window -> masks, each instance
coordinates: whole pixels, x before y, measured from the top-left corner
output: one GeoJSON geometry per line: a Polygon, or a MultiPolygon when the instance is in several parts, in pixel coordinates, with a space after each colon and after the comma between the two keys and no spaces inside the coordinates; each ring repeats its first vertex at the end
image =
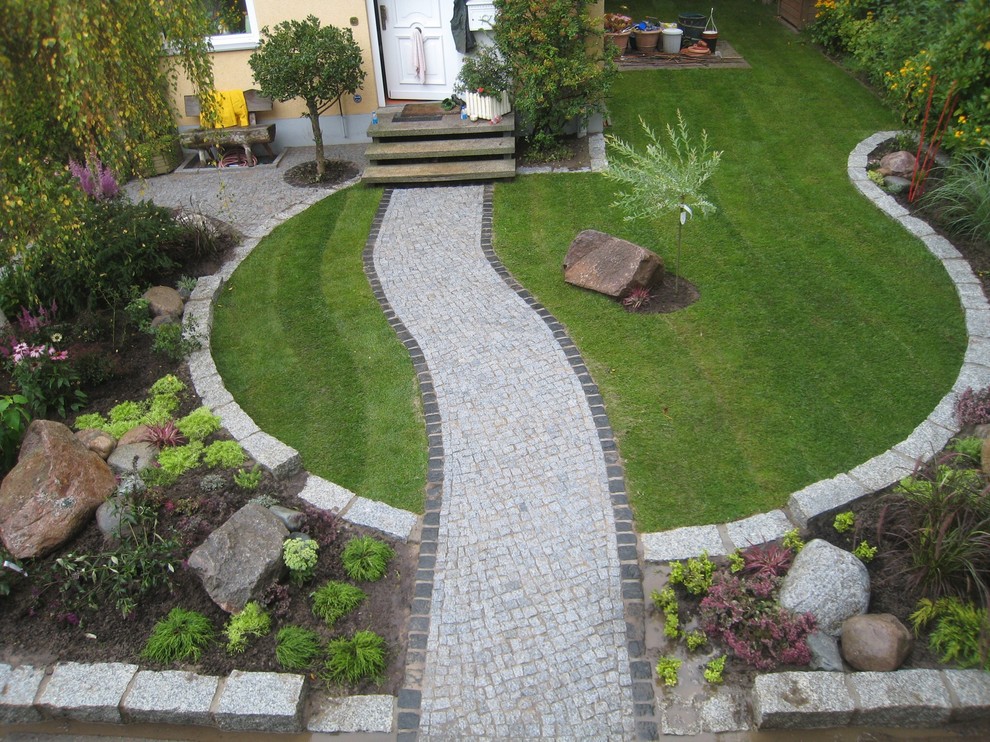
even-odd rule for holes
{"type": "Polygon", "coordinates": [[[204,0],[215,30],[210,40],[215,51],[222,51],[257,48],[259,40],[259,35],[253,0],[204,0]]]}

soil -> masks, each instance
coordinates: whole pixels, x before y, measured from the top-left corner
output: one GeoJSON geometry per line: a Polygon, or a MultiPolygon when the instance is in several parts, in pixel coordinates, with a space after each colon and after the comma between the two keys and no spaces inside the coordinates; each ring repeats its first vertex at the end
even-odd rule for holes
{"type": "MultiPolygon", "coordinates": [[[[211,470],[203,467],[185,473],[171,487],[150,489],[145,501],[157,508],[159,534],[177,537],[181,544],[172,557],[175,570],[167,586],[141,596],[136,609],[125,617],[105,598],[97,611],[60,596],[60,582],[54,579],[56,560],[69,554],[97,555],[110,549],[94,521],[58,551],[42,559],[17,560],[29,572],[27,579],[7,570],[3,575],[12,588],[0,612],[0,663],[46,665],[61,661],[134,663],[149,669],[180,669],[221,676],[235,669],[246,671],[282,671],[274,655],[275,635],[280,627],[292,624],[311,628],[327,640],[369,628],[384,637],[388,650],[388,669],[380,686],[369,681],[355,687],[328,689],[336,695],[370,692],[397,693],[404,679],[405,639],[404,625],[412,598],[416,548],[386,539],[397,552],[384,579],[359,586],[368,594],[361,606],[330,629],[312,614],[307,594],[329,579],[347,580],[338,556],[348,540],[356,535],[382,536],[337,519],[308,518],[305,529],[322,544],[314,580],[301,587],[293,586],[284,574],[279,583],[289,589],[285,603],[274,602],[267,607],[273,616],[271,634],[250,642],[244,653],[232,655],[225,650],[224,626],[229,617],[213,603],[195,575],[185,567],[185,558],[216,528],[253,497],[263,494],[272,496],[285,506],[304,511],[307,505],[296,496],[303,485],[303,474],[290,481],[277,481],[267,471],[257,490],[244,490],[233,483],[234,470],[211,470]],[[210,619],[217,637],[195,664],[156,665],[140,658],[152,627],[174,607],[201,612],[210,619]],[[220,473],[225,481],[221,491],[206,493],[199,484],[207,473],[220,473]]],[[[187,384],[177,418],[202,404],[192,389],[186,362],[172,362],[152,350],[151,337],[134,329],[112,335],[109,314],[89,313],[53,327],[67,339],[72,359],[84,355],[107,358],[109,378],[84,386],[86,405],[61,422],[70,424],[78,414],[97,412],[104,414],[123,400],[144,400],[152,383],[170,372],[187,384]]],[[[210,260],[181,266],[171,275],[161,277],[160,285],[173,285],[179,275],[207,275],[220,267],[222,254],[210,260]]],[[[0,366],[0,395],[15,392],[11,378],[0,366]]],[[[230,437],[224,431],[208,440],[230,437]]]]}
{"type": "Polygon", "coordinates": [[[678,278],[671,273],[665,273],[662,281],[651,288],[651,292],[648,299],[638,306],[623,300],[619,300],[627,311],[638,314],[662,314],[674,312],[687,307],[698,301],[700,297],[700,292],[691,282],[682,277],[678,278]]]}
{"type": "Polygon", "coordinates": [[[344,182],[357,176],[359,172],[357,166],[352,162],[341,160],[326,160],[324,176],[321,180],[317,175],[317,164],[315,160],[300,164],[288,169],[284,176],[284,181],[290,185],[297,187],[312,188],[324,188],[344,182]]]}
{"type": "Polygon", "coordinates": [[[566,150],[561,157],[551,160],[533,154],[527,144],[525,139],[517,138],[517,163],[519,167],[552,167],[555,172],[568,171],[578,171],[590,169],[591,161],[588,146],[588,136],[579,138],[575,135],[570,135],[562,138],[561,143],[566,150]]]}

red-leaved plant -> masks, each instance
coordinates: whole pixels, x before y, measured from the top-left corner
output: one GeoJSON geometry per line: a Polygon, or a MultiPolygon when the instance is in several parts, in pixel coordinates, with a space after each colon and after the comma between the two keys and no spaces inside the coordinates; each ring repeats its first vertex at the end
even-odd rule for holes
{"type": "Polygon", "coordinates": [[[170,420],[162,424],[157,424],[149,425],[146,433],[142,439],[151,443],[160,449],[165,447],[182,445],[187,442],[186,438],[179,430],[174,421],[170,420]]]}
{"type": "Polygon", "coordinates": [[[630,310],[637,310],[649,304],[653,297],[649,288],[643,287],[634,287],[626,297],[622,301],[623,306],[630,310]]]}
{"type": "Polygon", "coordinates": [[[794,554],[792,550],[775,543],[751,546],[742,552],[744,563],[743,572],[757,576],[766,576],[777,577],[782,576],[786,573],[792,562],[794,554]]]}
{"type": "Polygon", "coordinates": [[[815,618],[809,613],[795,614],[780,606],[776,598],[780,578],[768,575],[738,576],[720,572],[700,605],[702,628],[711,638],[720,639],[735,655],[748,664],[760,670],[771,670],[782,664],[803,666],[810,662],[811,654],[805,638],[816,629],[815,618]]]}

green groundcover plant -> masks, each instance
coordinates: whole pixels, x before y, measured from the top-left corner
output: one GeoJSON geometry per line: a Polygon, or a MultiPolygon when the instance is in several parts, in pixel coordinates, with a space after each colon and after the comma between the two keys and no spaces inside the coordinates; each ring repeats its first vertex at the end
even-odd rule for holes
{"type": "Polygon", "coordinates": [[[380,580],[385,574],[390,560],[395,556],[395,550],[386,543],[369,536],[352,538],[346,545],[341,556],[344,568],[350,578],[354,580],[371,582],[380,580]]]}
{"type": "Polygon", "coordinates": [[[321,677],[332,683],[344,683],[355,684],[367,679],[381,683],[386,667],[386,646],[383,638],[372,631],[362,630],[356,632],[352,637],[332,639],[327,646],[327,657],[321,677]]]}
{"type": "Polygon", "coordinates": [[[327,626],[331,627],[342,617],[354,609],[363,602],[366,597],[366,593],[358,587],[339,581],[329,581],[311,594],[313,613],[326,622],[327,626]]]}
{"type": "Polygon", "coordinates": [[[198,661],[204,648],[212,641],[214,633],[210,620],[200,613],[175,606],[165,618],[156,623],[141,656],[157,663],[167,664],[185,660],[198,661]]]}

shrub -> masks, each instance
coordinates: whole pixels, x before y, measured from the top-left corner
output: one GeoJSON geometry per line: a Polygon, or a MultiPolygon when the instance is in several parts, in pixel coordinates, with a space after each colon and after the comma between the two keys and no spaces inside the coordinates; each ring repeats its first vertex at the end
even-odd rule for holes
{"type": "Polygon", "coordinates": [[[364,680],[370,679],[380,683],[386,668],[385,645],[383,638],[371,631],[363,630],[355,633],[350,639],[344,638],[332,639],[327,646],[327,659],[322,677],[330,682],[355,684],[364,680]]]}
{"type": "Polygon", "coordinates": [[[672,588],[668,587],[659,592],[654,590],[651,595],[654,606],[664,614],[664,635],[669,638],[673,639],[677,639],[681,634],[679,622],[679,609],[677,599],[672,588]]]}
{"type": "Polygon", "coordinates": [[[465,57],[455,85],[455,91],[494,95],[510,89],[511,83],[511,74],[504,60],[496,48],[490,46],[481,48],[473,54],[465,57]]]}
{"type": "Polygon", "coordinates": [[[193,441],[185,445],[163,449],[158,455],[158,464],[161,470],[173,477],[177,477],[198,466],[204,447],[200,441],[193,441]]]}
{"type": "Polygon", "coordinates": [[[685,562],[671,562],[670,584],[681,584],[691,595],[703,595],[711,585],[715,568],[714,563],[708,558],[707,551],[703,551],[699,558],[690,558],[685,562]]]}
{"type": "Polygon", "coordinates": [[[970,460],[970,462],[979,465],[982,457],[983,439],[975,436],[953,439],[947,449],[948,451],[956,453],[970,460]]]}
{"type": "Polygon", "coordinates": [[[203,460],[210,468],[233,468],[242,465],[246,459],[244,451],[236,441],[230,440],[216,441],[207,446],[203,454],[203,460]]]}
{"type": "Polygon", "coordinates": [[[55,560],[47,579],[40,587],[39,594],[57,587],[65,606],[74,611],[100,610],[111,604],[126,618],[135,609],[143,596],[169,584],[180,543],[172,536],[166,538],[159,534],[156,509],[138,500],[130,500],[121,521],[120,544],[111,550],[94,555],[69,553],[55,560]]]}
{"type": "Polygon", "coordinates": [[[575,119],[585,123],[593,112],[603,112],[615,71],[614,62],[602,54],[601,27],[589,17],[590,0],[545,0],[536,6],[528,0],[494,0],[498,15],[494,28],[495,44],[508,66],[515,84],[515,106],[521,130],[525,132],[532,151],[552,160],[560,151],[560,139],[567,124],[575,119]],[[594,55],[589,53],[588,38],[599,38],[594,55]]]}
{"type": "Polygon", "coordinates": [[[183,382],[173,375],[169,374],[160,378],[150,387],[149,392],[154,398],[163,397],[174,397],[177,399],[180,392],[184,391],[187,388],[183,382]]]}
{"type": "Polygon", "coordinates": [[[331,627],[342,617],[354,609],[365,599],[366,595],[360,588],[343,582],[335,581],[329,581],[311,594],[313,613],[331,627]]]}
{"type": "Polygon", "coordinates": [[[301,585],[313,577],[318,560],[319,544],[312,539],[290,538],[283,543],[283,560],[290,573],[291,580],[297,585],[301,585]]]}
{"type": "Polygon", "coordinates": [[[704,679],[711,684],[721,684],[724,680],[723,676],[726,659],[725,654],[718,657],[714,658],[707,663],[703,672],[704,679]]]}
{"type": "Polygon", "coordinates": [[[31,418],[27,410],[27,399],[22,395],[0,396],[0,477],[12,468],[16,462],[20,444],[31,418]]]}
{"type": "Polygon", "coordinates": [[[966,598],[978,595],[984,603],[990,590],[990,495],[984,487],[979,473],[969,469],[954,469],[939,460],[917,474],[902,481],[893,494],[886,497],[877,524],[877,538],[881,544],[888,544],[895,555],[887,569],[905,577],[908,589],[922,591],[923,596],[936,599],[947,596],[966,598]]]}
{"type": "Polygon", "coordinates": [[[852,554],[865,563],[871,562],[875,557],[879,547],[872,546],[865,540],[861,542],[853,549],[852,554]]]}
{"type": "Polygon", "coordinates": [[[263,476],[263,471],[256,463],[250,470],[244,469],[239,469],[233,476],[234,483],[239,487],[246,490],[254,490],[259,486],[263,476]]]}
{"type": "Polygon", "coordinates": [[[667,657],[660,657],[656,666],[656,670],[659,681],[668,686],[676,686],[678,683],[678,672],[683,660],[667,657]]]}
{"type": "Polygon", "coordinates": [[[321,651],[322,643],[318,634],[311,630],[298,626],[289,625],[279,630],[276,636],[276,658],[282,668],[290,671],[307,670],[321,651]]]}
{"type": "Polygon", "coordinates": [[[760,670],[771,670],[782,664],[807,665],[812,657],[806,641],[807,635],[815,629],[815,620],[811,614],[796,615],[780,606],[775,599],[779,578],[767,576],[740,577],[720,574],[700,603],[702,627],[710,637],[718,638],[740,659],[760,670]]]}
{"type": "Polygon", "coordinates": [[[246,649],[249,637],[262,637],[269,633],[271,626],[270,616],[266,613],[259,603],[252,601],[247,603],[241,611],[233,614],[227,623],[224,632],[228,640],[227,645],[227,651],[232,654],[242,652],[246,649]]]}
{"type": "Polygon", "coordinates": [[[213,628],[208,618],[203,614],[176,607],[171,610],[166,617],[156,623],[141,654],[143,658],[156,662],[166,664],[188,659],[194,662],[198,661],[204,648],[208,645],[213,636],[213,628]]]}
{"type": "Polygon", "coordinates": [[[345,571],[351,579],[362,581],[378,581],[384,576],[389,562],[395,555],[394,549],[386,543],[368,536],[364,536],[351,539],[346,545],[341,557],[345,571]]]}
{"type": "Polygon", "coordinates": [[[707,644],[708,640],[707,634],[702,629],[697,629],[688,633],[684,634],[685,641],[688,649],[691,652],[695,652],[706,644],[707,644]]]}
{"type": "Polygon", "coordinates": [[[957,662],[961,667],[979,667],[990,672],[990,622],[987,609],[979,609],[974,605],[955,598],[943,598],[934,602],[925,598],[918,602],[918,608],[909,618],[916,632],[934,620],[936,624],[929,637],[929,645],[943,663],[957,662]]]}
{"type": "Polygon", "coordinates": [[[855,523],[855,515],[853,511],[846,511],[835,516],[833,523],[834,530],[838,533],[845,533],[854,527],[855,523]]]}
{"type": "Polygon", "coordinates": [[[191,441],[201,441],[221,428],[220,418],[213,414],[207,406],[201,406],[182,418],[178,420],[177,424],[181,432],[191,441]]]}
{"type": "Polygon", "coordinates": [[[789,549],[795,554],[799,553],[804,548],[805,543],[801,537],[798,529],[793,529],[787,532],[786,532],[781,542],[781,544],[784,548],[789,549]]]}

